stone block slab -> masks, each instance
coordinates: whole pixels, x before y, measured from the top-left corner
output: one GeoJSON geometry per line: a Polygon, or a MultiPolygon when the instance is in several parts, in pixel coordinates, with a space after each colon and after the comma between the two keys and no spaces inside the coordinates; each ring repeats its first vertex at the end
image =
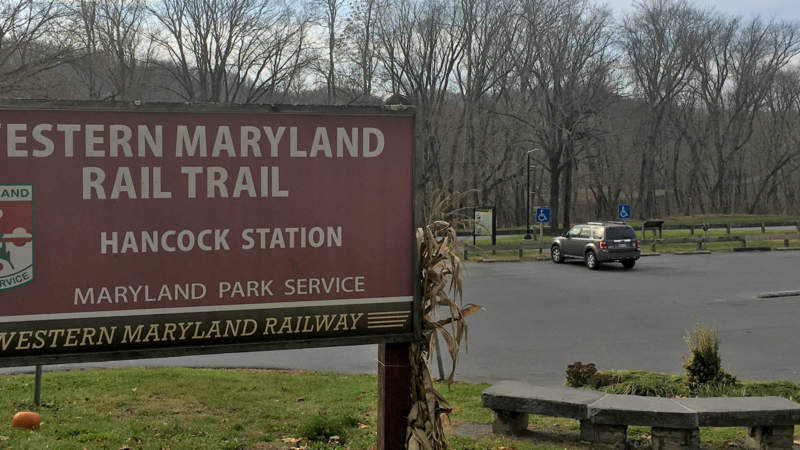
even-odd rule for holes
{"type": "Polygon", "coordinates": [[[492,425],[492,431],[497,434],[514,435],[518,435],[524,432],[528,426],[528,414],[519,412],[507,411],[495,411],[495,418],[492,425]]]}
{"type": "Polygon", "coordinates": [[[692,410],[678,403],[674,399],[627,395],[606,395],[590,405],[588,411],[590,418],[593,423],[614,425],[621,424],[668,428],[693,429],[698,427],[697,414],[692,410]]]}
{"type": "Polygon", "coordinates": [[[749,448],[761,450],[793,450],[793,442],[794,426],[775,426],[773,427],[750,427],[748,431],[748,435],[745,441],[745,445],[749,448]]]}
{"type": "Polygon", "coordinates": [[[694,450],[700,448],[700,442],[699,429],[676,429],[653,427],[651,429],[652,450],[694,450]]]}
{"type": "Polygon", "coordinates": [[[768,397],[741,397],[687,398],[676,399],[677,402],[690,409],[697,412],[699,426],[760,426],[800,424],[800,404],[780,397],[772,396],[768,397]]]}
{"type": "Polygon", "coordinates": [[[515,381],[502,381],[483,391],[482,396],[483,406],[495,410],[523,412],[551,416],[572,418],[580,420],[588,418],[588,406],[606,395],[600,392],[564,387],[543,387],[515,381]]]}

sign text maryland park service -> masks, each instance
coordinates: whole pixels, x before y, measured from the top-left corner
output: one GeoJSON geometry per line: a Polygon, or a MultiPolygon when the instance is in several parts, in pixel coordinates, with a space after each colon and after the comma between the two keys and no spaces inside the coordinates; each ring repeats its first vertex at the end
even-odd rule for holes
{"type": "Polygon", "coordinates": [[[185,107],[144,111],[129,109],[0,109],[0,367],[26,358],[81,355],[97,359],[116,354],[142,356],[151,351],[193,347],[228,351],[257,345],[310,346],[343,338],[370,343],[413,333],[413,208],[412,204],[413,116],[409,113],[390,113],[377,109],[338,109],[333,114],[313,109],[284,112],[221,110],[194,112],[185,107]]]}

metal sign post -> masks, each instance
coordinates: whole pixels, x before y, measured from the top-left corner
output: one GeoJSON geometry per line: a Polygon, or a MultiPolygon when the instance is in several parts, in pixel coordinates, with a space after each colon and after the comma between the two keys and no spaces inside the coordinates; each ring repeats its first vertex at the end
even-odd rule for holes
{"type": "MultiPolygon", "coordinates": [[[[536,214],[536,221],[539,225],[539,238],[540,242],[543,242],[543,223],[550,223],[551,213],[551,209],[548,207],[537,207],[536,214]]],[[[542,248],[540,244],[539,253],[542,254],[542,248]]]]}
{"type": "Polygon", "coordinates": [[[34,404],[39,407],[41,403],[41,395],[42,373],[42,365],[35,365],[35,375],[34,398],[34,404]]]}

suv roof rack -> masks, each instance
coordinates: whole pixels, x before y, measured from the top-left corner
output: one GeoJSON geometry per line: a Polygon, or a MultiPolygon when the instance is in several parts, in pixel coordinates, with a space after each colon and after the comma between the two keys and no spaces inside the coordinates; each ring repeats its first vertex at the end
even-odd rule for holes
{"type": "Polygon", "coordinates": [[[587,222],[587,224],[592,225],[603,225],[603,223],[601,222],[587,222]]]}

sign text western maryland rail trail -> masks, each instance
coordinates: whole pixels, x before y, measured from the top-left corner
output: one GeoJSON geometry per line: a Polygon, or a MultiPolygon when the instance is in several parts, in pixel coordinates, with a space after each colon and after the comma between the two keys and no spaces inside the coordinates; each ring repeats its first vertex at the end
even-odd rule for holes
{"type": "MultiPolygon", "coordinates": [[[[116,108],[0,108],[0,186],[6,195],[28,188],[30,197],[0,201],[0,238],[14,261],[30,250],[29,281],[0,288],[0,366],[57,357],[88,359],[153,355],[173,349],[202,352],[407,340],[413,333],[413,113],[364,107],[327,110],[316,108],[283,111],[222,109],[194,113],[183,107],[160,107],[147,110],[116,108]]],[[[9,258],[0,259],[0,279],[12,270],[9,258]]]]}

